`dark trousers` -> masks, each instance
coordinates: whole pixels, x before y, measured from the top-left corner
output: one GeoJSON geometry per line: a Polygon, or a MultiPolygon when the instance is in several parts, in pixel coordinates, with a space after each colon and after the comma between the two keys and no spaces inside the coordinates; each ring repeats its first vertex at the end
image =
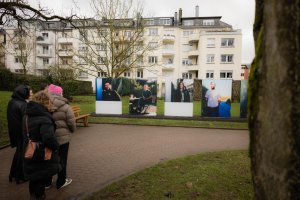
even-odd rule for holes
{"type": "Polygon", "coordinates": [[[20,181],[24,181],[23,165],[22,150],[23,145],[21,140],[17,145],[16,149],[11,166],[9,177],[9,179],[11,182],[14,177],[16,181],[18,184],[20,181]]]}
{"type": "Polygon", "coordinates": [[[220,107],[207,107],[208,115],[210,117],[219,117],[219,110],[218,112],[219,108],[220,107]]]}
{"type": "Polygon", "coordinates": [[[48,179],[46,178],[47,179],[31,180],[29,182],[29,189],[30,195],[36,198],[40,198],[44,196],[45,194],[45,189],[46,183],[48,179]]]}
{"type": "Polygon", "coordinates": [[[64,185],[67,175],[66,171],[67,165],[68,152],[69,148],[69,143],[65,143],[67,144],[60,145],[59,149],[60,163],[62,167],[62,170],[58,173],[58,177],[56,183],[57,188],[59,188],[63,185],[64,185]]]}

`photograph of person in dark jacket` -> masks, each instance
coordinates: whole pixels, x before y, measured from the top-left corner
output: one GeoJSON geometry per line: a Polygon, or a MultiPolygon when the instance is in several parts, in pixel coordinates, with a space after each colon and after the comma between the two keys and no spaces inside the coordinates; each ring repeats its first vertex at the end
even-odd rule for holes
{"type": "MultiPolygon", "coordinates": [[[[69,185],[73,180],[67,177],[67,165],[69,145],[71,138],[72,133],[74,133],[76,129],[76,121],[75,116],[72,109],[69,105],[67,99],[63,97],[63,89],[59,86],[53,84],[49,84],[48,91],[51,97],[54,106],[52,115],[56,125],[55,135],[58,141],[59,145],[59,151],[60,161],[62,169],[58,174],[58,179],[57,177],[56,186],[58,190],[69,185]]],[[[48,185],[45,187],[50,187],[52,182],[52,178],[48,181],[48,185]]]]}
{"type": "Polygon", "coordinates": [[[22,128],[22,120],[27,102],[26,102],[29,97],[30,91],[28,85],[19,85],[13,90],[12,98],[9,102],[7,108],[7,115],[8,129],[11,147],[16,149],[13,159],[9,175],[9,181],[12,182],[14,178],[17,184],[25,181],[23,170],[23,162],[22,151],[23,147],[22,128]]]}
{"type": "Polygon", "coordinates": [[[26,135],[25,124],[27,122],[28,131],[30,140],[41,143],[52,150],[52,155],[50,160],[44,161],[38,161],[31,159],[24,159],[24,176],[29,182],[29,191],[31,199],[45,199],[45,189],[47,182],[49,178],[58,173],[61,169],[58,153],[59,144],[54,134],[55,132],[55,123],[50,112],[52,112],[52,108],[53,106],[50,99],[50,95],[44,91],[39,91],[33,96],[31,101],[27,105],[25,113],[27,114],[27,120],[23,120],[23,125],[24,129],[23,134],[26,139],[25,133],[26,135]]]}
{"type": "Polygon", "coordinates": [[[190,102],[190,96],[189,92],[186,88],[184,84],[183,80],[180,80],[177,86],[177,89],[175,95],[175,102],[190,102]]]}
{"type": "Polygon", "coordinates": [[[120,95],[116,92],[118,91],[112,90],[112,86],[110,82],[105,82],[103,91],[102,92],[103,101],[119,101],[121,100],[120,95]]]}

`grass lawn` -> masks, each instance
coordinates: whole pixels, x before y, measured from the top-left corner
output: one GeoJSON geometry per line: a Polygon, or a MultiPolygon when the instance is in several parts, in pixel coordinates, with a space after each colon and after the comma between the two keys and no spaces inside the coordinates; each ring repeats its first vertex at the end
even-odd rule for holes
{"type": "Polygon", "coordinates": [[[146,169],[131,175],[130,176],[110,185],[86,198],[86,200],[100,199],[113,200],[146,200],[169,199],[167,198],[182,200],[189,199],[207,199],[211,200],[228,199],[228,200],[237,199],[249,200],[254,198],[250,169],[250,160],[247,151],[228,151],[222,152],[206,153],[168,161],[146,169]]]}

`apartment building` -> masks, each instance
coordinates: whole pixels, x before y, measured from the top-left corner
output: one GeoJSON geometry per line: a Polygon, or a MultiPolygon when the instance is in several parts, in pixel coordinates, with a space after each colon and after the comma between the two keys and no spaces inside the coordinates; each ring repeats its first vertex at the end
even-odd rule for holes
{"type": "MultiPolygon", "coordinates": [[[[234,30],[231,25],[221,21],[221,16],[199,17],[196,6],[196,13],[195,17],[182,17],[182,11],[181,9],[171,17],[163,17],[143,18],[143,24],[145,25],[143,37],[144,42],[156,48],[139,58],[139,67],[124,72],[121,76],[136,79],[157,80],[158,86],[158,95],[160,96],[163,90],[165,79],[168,78],[175,80],[179,78],[192,79],[228,79],[239,80],[243,79],[241,66],[242,36],[241,30],[234,30]]],[[[94,70],[89,70],[90,64],[85,61],[80,59],[77,55],[88,52],[89,46],[83,42],[81,37],[94,38],[93,34],[82,33],[80,29],[72,28],[71,24],[58,21],[46,21],[37,20],[24,22],[31,27],[32,32],[28,39],[33,47],[28,60],[29,73],[40,75],[44,74],[51,66],[57,65],[65,67],[71,67],[77,70],[79,74],[78,79],[95,82],[95,77],[104,77],[107,75],[105,71],[98,72],[94,70]]],[[[19,73],[23,71],[19,62],[18,64],[18,54],[14,54],[7,55],[6,66],[13,72],[19,73]]],[[[98,43],[92,51],[107,51],[106,43],[98,43]]],[[[100,54],[96,62],[100,65],[104,63],[106,58],[100,54]]],[[[16,34],[14,29],[7,29],[6,32],[10,37],[16,34]]],[[[88,27],[93,30],[93,24],[95,20],[91,19],[92,24],[88,27]]],[[[130,31],[125,31],[126,36],[130,37],[130,31]]],[[[12,49],[17,47],[10,46],[12,49]]]]}

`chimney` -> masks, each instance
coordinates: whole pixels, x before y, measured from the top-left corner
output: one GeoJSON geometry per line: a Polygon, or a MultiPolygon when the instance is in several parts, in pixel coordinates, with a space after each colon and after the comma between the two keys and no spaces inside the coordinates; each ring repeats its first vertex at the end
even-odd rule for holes
{"type": "Polygon", "coordinates": [[[180,7],[179,11],[179,15],[178,24],[181,25],[182,17],[182,9],[180,7]]]}
{"type": "Polygon", "coordinates": [[[178,20],[178,16],[176,11],[174,17],[174,25],[177,25],[178,20]]]}
{"type": "Polygon", "coordinates": [[[198,4],[195,8],[195,17],[199,17],[199,7],[198,4]]]}

